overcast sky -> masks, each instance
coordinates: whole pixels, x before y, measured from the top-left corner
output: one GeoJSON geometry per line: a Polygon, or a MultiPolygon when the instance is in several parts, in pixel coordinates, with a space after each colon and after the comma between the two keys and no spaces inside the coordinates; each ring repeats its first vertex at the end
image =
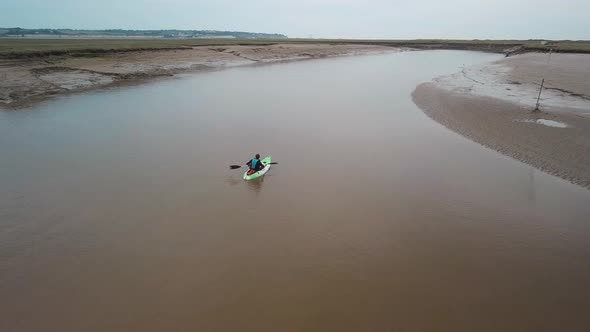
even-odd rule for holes
{"type": "Polygon", "coordinates": [[[290,37],[361,38],[402,38],[523,39],[534,38],[557,39],[590,39],[590,0],[373,0],[182,0],[0,0],[0,27],[105,29],[110,28],[139,29],[205,29],[281,33],[290,37]]]}

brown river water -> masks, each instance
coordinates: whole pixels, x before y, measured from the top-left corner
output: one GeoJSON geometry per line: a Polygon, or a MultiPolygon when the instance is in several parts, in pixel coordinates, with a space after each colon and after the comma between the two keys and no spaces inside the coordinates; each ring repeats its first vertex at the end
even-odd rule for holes
{"type": "Polygon", "coordinates": [[[207,72],[135,86],[64,97],[22,111],[0,111],[0,331],[340,331],[587,331],[590,325],[590,192],[471,142],[427,118],[413,103],[410,95],[415,86],[434,77],[459,71],[461,66],[496,60],[499,55],[454,51],[431,51],[326,59],[207,72]],[[261,181],[243,182],[241,170],[229,171],[229,164],[244,163],[256,152],[279,161],[261,181]]]}

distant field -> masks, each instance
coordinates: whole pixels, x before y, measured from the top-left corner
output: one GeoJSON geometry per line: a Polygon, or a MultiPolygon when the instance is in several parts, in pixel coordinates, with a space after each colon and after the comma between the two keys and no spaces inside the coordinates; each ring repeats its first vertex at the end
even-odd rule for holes
{"type": "Polygon", "coordinates": [[[553,50],[559,52],[571,52],[590,53],[590,41],[553,41],[543,45],[539,41],[499,40],[435,40],[431,39],[417,40],[388,40],[328,39],[44,39],[12,38],[0,38],[0,57],[23,57],[57,55],[91,56],[105,53],[147,50],[178,49],[196,46],[219,45],[266,45],[280,43],[338,43],[367,44],[389,46],[399,46],[442,49],[469,49],[498,52],[510,47],[522,46],[524,50],[541,51],[553,50]]]}
{"type": "Polygon", "coordinates": [[[178,39],[27,39],[0,38],[0,55],[6,56],[8,55],[21,56],[52,55],[57,55],[71,53],[99,53],[123,51],[170,49],[178,49],[195,46],[211,45],[248,44],[269,44],[269,40],[257,40],[249,39],[245,40],[233,39],[192,39],[188,40],[178,39]]]}

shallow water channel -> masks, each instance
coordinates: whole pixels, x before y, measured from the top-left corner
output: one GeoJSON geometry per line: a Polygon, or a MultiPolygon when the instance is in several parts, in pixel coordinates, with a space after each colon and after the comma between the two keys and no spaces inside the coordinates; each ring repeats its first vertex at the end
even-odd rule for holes
{"type": "Polygon", "coordinates": [[[436,76],[459,71],[461,67],[498,59],[498,55],[457,51],[427,51],[314,60],[200,73],[139,85],[63,97],[21,111],[0,111],[0,331],[527,331],[581,331],[590,326],[590,263],[590,192],[473,143],[429,119],[413,103],[410,95],[415,86],[436,76]],[[243,182],[241,170],[229,171],[229,164],[244,163],[255,153],[270,155],[278,162],[261,181],[243,182]]]}

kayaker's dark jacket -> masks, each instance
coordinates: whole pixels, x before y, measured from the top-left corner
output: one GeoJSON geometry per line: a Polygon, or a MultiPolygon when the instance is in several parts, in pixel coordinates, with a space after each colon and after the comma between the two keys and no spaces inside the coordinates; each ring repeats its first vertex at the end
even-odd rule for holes
{"type": "Polygon", "coordinates": [[[249,168],[255,171],[259,171],[264,168],[264,166],[261,161],[255,158],[252,158],[246,165],[250,166],[249,167],[249,168]]]}

